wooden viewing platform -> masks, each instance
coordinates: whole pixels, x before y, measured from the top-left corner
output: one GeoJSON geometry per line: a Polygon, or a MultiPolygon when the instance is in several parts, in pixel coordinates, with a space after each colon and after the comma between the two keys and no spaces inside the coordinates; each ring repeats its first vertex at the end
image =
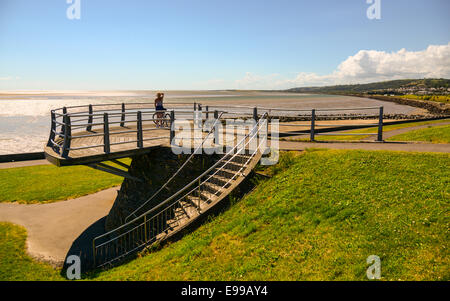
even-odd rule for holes
{"type": "MultiPolygon", "coordinates": [[[[170,130],[175,120],[175,111],[179,119],[186,120],[193,126],[196,110],[177,110],[173,109],[169,112],[162,112],[163,118],[158,118],[154,109],[150,107],[148,103],[127,104],[128,108],[123,104],[90,105],[86,106],[66,107],[51,111],[51,130],[48,142],[44,149],[45,157],[53,164],[59,166],[90,164],[148,153],[156,147],[165,146],[170,146],[170,142],[176,133],[170,130]],[[93,111],[96,106],[96,112],[93,111]]],[[[218,111],[208,113],[209,117],[218,116],[218,111]]]]}
{"type": "MultiPolygon", "coordinates": [[[[219,119],[223,121],[226,117],[258,120],[261,113],[269,111],[276,114],[277,109],[251,107],[217,106],[214,111],[211,106],[202,108],[201,104],[194,103],[194,109],[176,106],[169,111],[162,112],[164,118],[158,119],[152,104],[146,103],[123,103],[121,104],[108,104],[67,107],[51,110],[51,130],[48,142],[44,150],[47,160],[58,166],[62,166],[99,163],[105,161],[145,154],[158,147],[169,146],[175,135],[175,130],[172,124],[179,120],[188,121],[191,127],[201,127],[200,123],[209,122],[219,119]],[[157,127],[157,123],[163,126],[157,127]],[[237,108],[240,113],[236,113],[237,108]]],[[[367,123],[368,120],[363,120],[359,126],[365,127],[378,126],[378,133],[361,133],[356,135],[376,135],[378,141],[382,141],[383,113],[383,107],[373,107],[371,108],[356,108],[309,110],[291,110],[290,114],[297,113],[304,117],[309,115],[311,120],[298,123],[282,123],[279,130],[281,134],[297,135],[302,134],[309,134],[312,140],[318,135],[326,135],[327,127],[358,126],[358,124],[344,125],[335,121],[322,124],[316,119],[316,111],[324,113],[331,110],[377,110],[377,123],[367,123]]],[[[223,134],[220,129],[214,134],[215,138],[223,134]]],[[[202,140],[206,134],[204,131],[202,136],[195,139],[202,140]]]]}

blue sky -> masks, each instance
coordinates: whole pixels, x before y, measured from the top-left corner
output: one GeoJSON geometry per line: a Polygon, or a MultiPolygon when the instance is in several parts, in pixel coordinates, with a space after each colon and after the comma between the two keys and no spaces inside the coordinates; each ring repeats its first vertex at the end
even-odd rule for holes
{"type": "Polygon", "coordinates": [[[157,1],[81,0],[81,19],[69,20],[65,14],[69,4],[64,0],[0,0],[0,90],[61,90],[158,89],[266,89],[353,82],[363,82],[410,76],[449,76],[450,0],[381,0],[381,20],[369,20],[365,13],[370,4],[364,0],[330,1],[270,0],[171,0],[157,1]],[[404,71],[388,70],[388,66],[397,66],[404,71]],[[416,70],[418,63],[423,61],[423,70],[416,70]],[[441,47],[428,49],[430,45],[441,47]]]}

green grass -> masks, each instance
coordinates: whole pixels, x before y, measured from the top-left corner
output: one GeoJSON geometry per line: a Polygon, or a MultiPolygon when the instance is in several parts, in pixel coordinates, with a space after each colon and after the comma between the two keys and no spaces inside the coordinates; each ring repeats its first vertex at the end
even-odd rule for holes
{"type": "MultiPolygon", "coordinates": [[[[388,132],[394,130],[424,125],[434,124],[446,122],[450,122],[450,119],[445,119],[443,120],[437,120],[417,122],[412,122],[399,124],[387,125],[383,127],[383,132],[388,132]]],[[[319,136],[321,135],[315,137],[317,141],[328,141],[326,140],[335,141],[360,140],[366,138],[371,136],[362,135],[354,136],[349,135],[337,136],[319,136]]],[[[374,127],[370,128],[360,129],[348,131],[350,133],[377,133],[379,128],[374,127]]]]}
{"type": "Polygon", "coordinates": [[[25,253],[26,230],[22,227],[7,223],[0,222],[0,281],[8,281],[27,280],[31,281],[44,280],[63,280],[58,271],[47,264],[36,262],[25,253]]]}
{"type": "Polygon", "coordinates": [[[86,195],[121,184],[123,180],[122,178],[111,174],[95,170],[91,168],[83,166],[58,167],[51,165],[40,165],[25,167],[4,169],[0,169],[0,202],[39,203],[52,202],[74,198],[86,195]]]}
{"type": "Polygon", "coordinates": [[[401,134],[389,138],[386,140],[393,141],[415,141],[435,143],[450,143],[450,124],[445,126],[429,127],[430,128],[421,129],[401,134]]]}
{"type": "Polygon", "coordinates": [[[449,218],[450,156],[446,154],[354,151],[308,151],[300,156],[288,155],[283,156],[282,164],[265,172],[275,176],[261,183],[255,191],[224,212],[181,240],[114,269],[103,271],[92,277],[98,280],[366,280],[366,258],[373,254],[381,256],[382,280],[449,280],[449,218]]]}
{"type": "Polygon", "coordinates": [[[422,100],[439,102],[446,103],[450,103],[450,95],[399,95],[401,96],[396,96],[398,97],[407,99],[422,100]]]}
{"type": "MultiPolygon", "coordinates": [[[[381,280],[450,280],[449,234],[450,166],[450,154],[327,150],[310,150],[303,153],[284,153],[278,166],[257,168],[273,178],[261,181],[254,191],[180,240],[151,253],[143,253],[136,259],[119,267],[87,275],[91,280],[366,280],[366,258],[373,254],[381,257],[381,280]]],[[[46,265],[38,264],[24,256],[25,230],[5,224],[0,224],[0,274],[2,279],[58,279],[57,273],[46,265]]]]}

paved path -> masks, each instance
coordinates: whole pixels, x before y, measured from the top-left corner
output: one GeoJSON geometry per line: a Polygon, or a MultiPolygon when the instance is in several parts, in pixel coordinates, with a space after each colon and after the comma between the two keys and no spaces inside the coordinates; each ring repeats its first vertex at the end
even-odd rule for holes
{"type": "Polygon", "coordinates": [[[383,132],[383,139],[387,139],[394,136],[408,132],[418,130],[427,128],[432,127],[448,125],[450,124],[450,122],[441,122],[443,123],[438,123],[423,125],[416,126],[399,129],[383,132]]]}
{"type": "Polygon", "coordinates": [[[356,142],[352,143],[344,142],[302,142],[280,141],[280,150],[304,150],[307,148],[318,148],[341,149],[351,149],[374,150],[399,151],[420,152],[437,152],[450,153],[450,144],[438,144],[416,143],[392,142],[379,143],[371,142],[356,142]]]}
{"type": "Polygon", "coordinates": [[[41,159],[43,160],[32,160],[22,161],[10,162],[0,163],[0,169],[14,168],[19,167],[33,166],[40,165],[48,165],[51,163],[45,159],[41,159]]]}
{"type": "Polygon", "coordinates": [[[12,203],[0,203],[0,221],[10,222],[24,226],[28,231],[27,246],[28,252],[32,257],[50,262],[56,265],[61,266],[66,256],[74,241],[91,225],[106,215],[107,215],[113,204],[119,187],[114,187],[94,194],[66,201],[46,204],[33,204],[29,205],[12,203]]]}

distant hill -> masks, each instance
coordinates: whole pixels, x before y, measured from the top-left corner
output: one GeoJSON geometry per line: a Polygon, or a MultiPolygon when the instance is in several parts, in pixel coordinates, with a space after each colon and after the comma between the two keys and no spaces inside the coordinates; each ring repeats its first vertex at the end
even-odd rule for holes
{"type": "Polygon", "coordinates": [[[450,79],[406,79],[402,80],[395,80],[365,84],[347,85],[342,85],[318,87],[305,87],[288,89],[289,92],[310,93],[367,93],[371,94],[376,92],[380,93],[401,90],[418,91],[422,90],[429,91],[433,90],[446,91],[450,86],[450,79]]]}

